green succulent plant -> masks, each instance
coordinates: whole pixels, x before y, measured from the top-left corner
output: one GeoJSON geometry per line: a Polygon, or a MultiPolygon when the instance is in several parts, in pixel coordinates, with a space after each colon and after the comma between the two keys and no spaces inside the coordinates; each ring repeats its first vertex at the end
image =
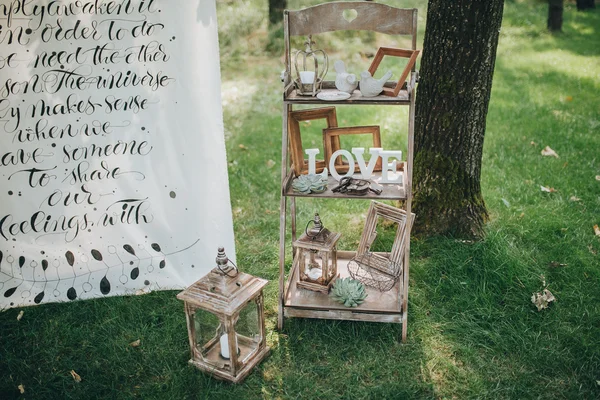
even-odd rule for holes
{"type": "Polygon", "coordinates": [[[367,295],[364,285],[359,281],[349,278],[344,278],[342,279],[337,279],[334,284],[331,291],[330,296],[334,300],[342,304],[347,307],[356,307],[362,303],[363,303],[367,295]]]}
{"type": "Polygon", "coordinates": [[[325,191],[327,187],[327,179],[319,175],[309,174],[311,175],[300,175],[292,181],[292,187],[294,191],[305,194],[316,193],[321,193],[325,191]]]}

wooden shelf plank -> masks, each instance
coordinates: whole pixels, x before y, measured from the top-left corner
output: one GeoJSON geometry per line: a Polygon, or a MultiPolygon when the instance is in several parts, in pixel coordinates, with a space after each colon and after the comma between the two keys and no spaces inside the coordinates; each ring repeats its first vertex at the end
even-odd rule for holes
{"type": "MultiPolygon", "coordinates": [[[[338,101],[325,101],[312,96],[304,96],[297,94],[296,89],[290,86],[286,93],[284,91],[284,101],[294,104],[351,104],[374,105],[410,105],[410,96],[406,88],[406,86],[402,89],[397,97],[393,97],[382,94],[374,97],[363,97],[358,89],[354,91],[349,99],[338,101]]],[[[322,92],[326,93],[331,92],[331,93],[339,91],[335,87],[335,83],[331,81],[324,81],[322,92]]]]}
{"type": "MultiPolygon", "coordinates": [[[[292,184],[293,178],[289,175],[286,181],[286,186],[284,192],[284,196],[297,197],[330,198],[345,199],[343,198],[362,199],[389,200],[400,200],[406,198],[406,192],[404,184],[400,185],[394,184],[380,184],[383,190],[379,195],[371,192],[365,195],[351,195],[333,192],[332,189],[338,186],[338,182],[331,176],[328,177],[327,191],[317,194],[313,193],[309,194],[304,194],[296,192],[292,189],[292,184]]],[[[381,179],[381,172],[374,172],[372,180],[378,183],[381,179]]],[[[406,182],[406,172],[402,170],[403,176],[403,182],[406,182]]],[[[361,174],[355,174],[354,178],[361,178],[361,174]]]]}
{"type": "MultiPolygon", "coordinates": [[[[377,322],[401,322],[401,316],[402,312],[400,299],[402,283],[401,279],[390,291],[381,292],[374,288],[365,285],[368,296],[362,304],[355,308],[348,308],[334,301],[326,294],[308,290],[297,287],[298,273],[295,264],[288,281],[289,286],[285,296],[284,309],[290,308],[295,310],[286,310],[286,315],[292,316],[335,319],[346,319],[361,320],[377,322]],[[313,316],[313,310],[321,313],[313,316]],[[358,314],[367,314],[371,315],[362,317],[358,314]]],[[[349,260],[338,258],[338,271],[341,279],[350,276],[347,267],[349,260]]]]}

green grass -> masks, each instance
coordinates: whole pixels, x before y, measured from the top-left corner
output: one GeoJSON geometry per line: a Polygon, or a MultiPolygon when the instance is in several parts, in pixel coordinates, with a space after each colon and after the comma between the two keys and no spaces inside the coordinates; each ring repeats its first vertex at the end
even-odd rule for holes
{"type": "MultiPolygon", "coordinates": [[[[454,398],[519,399],[542,398],[600,398],[600,238],[594,235],[593,224],[600,224],[600,166],[600,11],[577,13],[573,3],[566,4],[563,34],[552,35],[545,32],[547,3],[539,1],[511,1],[506,3],[487,126],[482,175],[483,194],[491,216],[484,241],[473,243],[442,237],[413,239],[412,252],[408,343],[398,344],[399,325],[288,318],[284,332],[276,332],[279,223],[278,219],[281,137],[280,53],[271,56],[263,50],[274,36],[266,31],[266,1],[219,2],[225,128],[238,263],[243,270],[271,280],[266,289],[267,338],[272,354],[240,386],[217,381],[186,365],[189,357],[182,303],[170,292],[25,308],[22,320],[17,322],[18,308],[0,314],[0,398],[63,399],[113,398],[174,399],[297,399],[367,399],[454,398]],[[544,281],[558,300],[547,309],[538,313],[529,298],[544,287],[544,281]],[[542,157],[540,151],[549,145],[561,158],[542,157]],[[82,377],[80,384],[71,379],[71,369],[82,377]],[[553,187],[554,193],[542,193],[540,186],[553,187]],[[141,346],[134,348],[128,344],[141,338],[141,346]],[[17,387],[24,384],[26,393],[20,397],[17,387]]],[[[358,241],[367,208],[366,201],[299,201],[299,221],[305,221],[318,208],[328,228],[344,232],[342,247],[351,248],[358,241]]],[[[403,148],[404,111],[394,107],[365,109],[341,107],[337,115],[344,124],[381,124],[384,143],[403,148]]],[[[420,6],[420,38],[425,25],[425,1],[409,1],[401,6],[420,6]]],[[[329,52],[341,47],[342,36],[325,40],[329,52]]],[[[360,51],[360,41],[354,36],[345,51],[360,51]]],[[[380,38],[360,37],[374,47],[380,38]]],[[[290,0],[290,8],[310,3],[290,0]]]]}

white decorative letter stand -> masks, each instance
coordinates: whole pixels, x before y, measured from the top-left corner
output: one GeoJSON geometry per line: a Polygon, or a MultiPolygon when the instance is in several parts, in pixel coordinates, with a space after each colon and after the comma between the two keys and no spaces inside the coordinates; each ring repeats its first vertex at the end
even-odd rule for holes
{"type": "MultiPolygon", "coordinates": [[[[359,171],[363,179],[371,179],[378,159],[381,156],[383,166],[381,179],[380,183],[389,184],[402,184],[402,173],[397,171],[397,164],[402,158],[402,151],[396,150],[387,151],[380,148],[370,148],[369,152],[371,156],[368,165],[364,159],[365,148],[352,148],[352,153],[342,149],[335,151],[331,156],[329,160],[329,171],[333,178],[339,181],[344,177],[352,177],[355,172],[355,161],[352,154],[356,157],[356,161],[359,167],[359,171]],[[340,175],[336,169],[335,160],[340,156],[346,158],[348,165],[348,170],[344,176],[340,175]],[[393,159],[391,163],[388,160],[393,159]]],[[[315,174],[316,168],[316,155],[319,154],[319,149],[306,149],[305,152],[308,156],[308,174],[315,174]]]]}
{"type": "Polygon", "coordinates": [[[217,246],[226,246],[235,255],[223,133],[215,1],[149,0],[87,2],[71,0],[52,2],[38,0],[18,1],[0,0],[1,47],[0,55],[0,309],[53,301],[60,301],[186,287],[208,272],[217,246]]]}

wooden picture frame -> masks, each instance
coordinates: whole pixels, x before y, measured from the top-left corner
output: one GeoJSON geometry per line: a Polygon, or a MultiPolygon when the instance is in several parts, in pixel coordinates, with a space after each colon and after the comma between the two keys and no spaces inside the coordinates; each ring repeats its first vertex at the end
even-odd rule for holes
{"type": "MultiPolygon", "coordinates": [[[[301,137],[300,122],[312,120],[323,119],[327,120],[327,129],[337,127],[337,117],[335,107],[325,107],[327,108],[310,109],[306,110],[290,111],[288,115],[288,125],[290,148],[292,167],[296,176],[308,173],[308,162],[304,157],[304,150],[301,137]]],[[[317,160],[316,165],[316,172],[320,174],[326,166],[325,160],[317,160]]],[[[339,137],[335,143],[339,148],[339,137]]]]}
{"type": "Polygon", "coordinates": [[[375,73],[384,57],[385,56],[390,56],[408,58],[408,62],[395,87],[391,88],[383,87],[383,94],[387,96],[396,97],[398,96],[410,72],[414,66],[418,55],[420,51],[418,50],[401,49],[397,48],[380,47],[377,52],[368,70],[374,78],[375,73]]]}
{"type": "MultiPolygon", "coordinates": [[[[371,134],[373,138],[373,147],[381,148],[380,126],[356,126],[354,127],[330,128],[323,130],[324,136],[325,165],[328,167],[330,163],[330,159],[333,153],[341,149],[340,136],[348,135],[371,134]]],[[[343,161],[340,155],[335,161],[335,168],[338,173],[346,173],[349,169],[349,165],[347,162],[343,161]]],[[[382,171],[382,165],[381,158],[378,158],[374,171],[382,171]]],[[[355,161],[355,172],[358,171],[358,163],[355,161]]]]}
{"type": "MultiPolygon", "coordinates": [[[[406,241],[406,234],[410,235],[410,229],[407,229],[406,219],[407,215],[405,210],[394,207],[388,204],[372,201],[367,216],[355,258],[358,263],[377,270],[393,277],[397,277],[401,274],[406,241]],[[398,224],[396,234],[389,257],[376,253],[371,252],[370,248],[377,236],[377,225],[379,217],[394,222],[398,224]]],[[[411,212],[411,228],[415,218],[415,214],[411,212]]]]}

